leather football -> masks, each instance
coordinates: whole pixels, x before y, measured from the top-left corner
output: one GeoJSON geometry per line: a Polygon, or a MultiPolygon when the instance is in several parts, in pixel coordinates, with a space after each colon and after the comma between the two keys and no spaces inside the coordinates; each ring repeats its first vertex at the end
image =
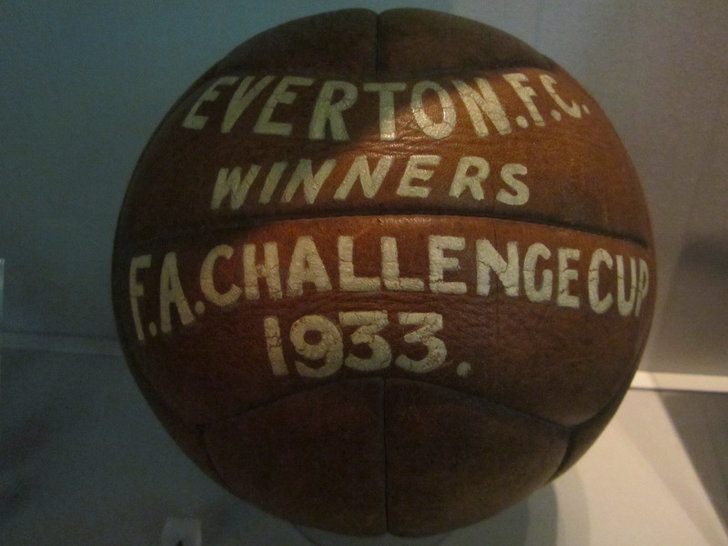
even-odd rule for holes
{"type": "Polygon", "coordinates": [[[213,479],[243,499],[292,522],[348,534],[428,535],[476,522],[522,500],[574,464],[609,422],[631,382],[649,329],[655,297],[654,251],[647,210],[636,172],[616,132],[595,100],[559,65],[512,36],[475,21],[433,11],[400,9],[377,14],[366,10],[336,11],[293,21],[250,38],[206,72],[180,97],[154,132],[133,173],[119,217],[113,259],[113,302],[120,336],[132,374],[156,415],[188,456],[213,479]]]}

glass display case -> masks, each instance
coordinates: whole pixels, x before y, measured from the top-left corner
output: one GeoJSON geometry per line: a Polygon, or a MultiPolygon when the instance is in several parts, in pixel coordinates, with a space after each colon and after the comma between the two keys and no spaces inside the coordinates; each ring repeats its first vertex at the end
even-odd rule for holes
{"type": "MultiPolygon", "coordinates": [[[[190,82],[232,47],[268,27],[300,16],[361,4],[328,0],[311,5],[288,1],[255,8],[229,1],[210,6],[186,1],[175,7],[143,2],[130,7],[107,2],[74,6],[10,1],[2,8],[0,40],[3,51],[3,142],[0,152],[0,318],[0,545],[161,545],[165,546],[290,545],[534,545],[728,545],[728,322],[724,317],[728,299],[728,82],[728,5],[719,0],[649,2],[540,2],[418,1],[417,6],[459,14],[506,29],[560,62],[590,90],[615,124],[640,174],[652,216],[658,256],[658,302],[650,340],[632,386],[613,420],[586,455],[570,470],[522,502],[481,523],[437,536],[356,538],[293,525],[236,498],[210,480],[178,448],[146,404],[124,362],[111,311],[110,264],[116,217],[134,164],[157,123],[190,82]]],[[[382,0],[363,3],[377,12],[394,6],[382,0]]]]}

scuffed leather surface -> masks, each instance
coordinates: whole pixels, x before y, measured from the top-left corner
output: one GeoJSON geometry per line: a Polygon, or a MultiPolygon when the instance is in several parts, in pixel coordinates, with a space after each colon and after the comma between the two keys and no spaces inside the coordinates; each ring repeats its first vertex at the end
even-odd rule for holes
{"type": "MultiPolygon", "coordinates": [[[[201,467],[236,494],[295,522],[356,534],[430,534],[475,521],[514,503],[573,463],[591,444],[617,407],[636,368],[649,327],[654,298],[654,257],[648,217],[637,176],[622,144],[598,105],[562,68],[518,40],[492,28],[454,16],[419,10],[394,10],[378,15],[365,10],[347,10],[298,20],[262,33],[241,45],[199,79],[172,108],[151,139],[136,168],[119,217],[113,265],[113,295],[118,326],[131,369],[147,399],[173,437],[201,467]],[[346,311],[386,311],[391,320],[382,333],[394,353],[417,357],[417,347],[402,340],[409,329],[397,323],[398,312],[441,314],[444,328],[436,334],[447,346],[447,358],[439,369],[416,376],[394,365],[374,373],[345,367],[325,379],[272,375],[262,327],[265,316],[278,317],[285,338],[291,323],[303,315],[321,315],[335,322],[346,311]],[[361,88],[365,82],[438,82],[454,100],[458,122],[449,137],[436,141],[418,130],[405,92],[397,94],[397,139],[385,142],[379,133],[376,94],[360,92],[356,105],[345,112],[348,141],[312,140],[307,135],[313,102],[324,80],[343,80],[361,88]],[[263,243],[276,241],[284,285],[296,239],[304,235],[313,238],[333,288],[319,293],[309,282],[301,295],[272,299],[261,281],[259,300],[240,299],[232,306],[194,311],[194,304],[205,300],[199,281],[201,262],[215,245],[228,244],[236,253],[217,265],[215,281],[221,288],[241,283],[241,246],[255,243],[261,259],[263,243]],[[516,242],[522,255],[531,244],[542,243],[555,253],[540,265],[556,273],[558,248],[579,249],[573,293],[581,297],[578,309],[559,307],[555,299],[539,303],[508,295],[495,278],[489,296],[476,294],[476,240],[488,239],[504,257],[507,242],[516,242]],[[307,76],[316,83],[298,88],[296,102],[277,111],[293,128],[289,137],[256,134],[252,129],[267,93],[255,100],[227,134],[218,127],[235,86],[220,88],[221,99],[204,104],[208,125],[197,131],[181,128],[182,120],[213,81],[221,76],[307,76]],[[220,168],[289,162],[287,175],[303,157],[317,169],[331,158],[337,163],[311,204],[301,189],[284,201],[285,176],[268,203],[260,202],[255,184],[241,207],[211,210],[210,197],[220,168]],[[651,272],[649,293],[638,316],[620,317],[615,305],[602,315],[590,310],[586,292],[589,258],[596,250],[644,260],[651,272]],[[138,273],[146,293],[138,302],[144,328],[159,315],[161,257],[170,251],[175,253],[181,282],[196,319],[184,327],[175,313],[173,332],[137,340],[129,300],[129,266],[134,256],[151,255],[151,266],[138,273]],[[396,238],[401,276],[422,279],[422,291],[351,292],[339,288],[337,237],[353,237],[356,275],[381,277],[381,237],[396,238]],[[487,78],[511,115],[512,132],[476,138],[452,81],[474,82],[477,77],[487,78]],[[534,87],[543,73],[556,78],[560,95],[587,107],[581,119],[549,117],[554,104],[536,97],[545,125],[536,127],[501,74],[522,73],[534,87]],[[465,249],[446,253],[459,260],[458,270],[447,271],[447,281],[466,283],[466,294],[435,294],[428,286],[428,236],[458,236],[466,241],[465,249]],[[364,154],[372,169],[383,156],[392,157],[392,166],[374,199],[355,184],[344,201],[334,196],[353,161],[364,154]],[[491,165],[481,201],[466,192],[456,199],[449,193],[458,162],[467,155],[483,158],[491,165]],[[498,201],[499,170],[509,163],[528,165],[529,201],[519,207],[498,201]],[[414,183],[429,189],[427,198],[402,198],[396,189],[413,154],[440,157],[430,179],[414,183]],[[518,113],[532,123],[523,129],[513,121],[518,113]],[[472,367],[467,375],[457,373],[463,361],[472,367]]],[[[617,297],[614,265],[599,287],[617,297]]],[[[353,328],[342,328],[345,352],[360,351],[348,339],[353,328]]],[[[289,365],[300,357],[286,341],[282,354],[289,365]]],[[[423,106],[436,119],[439,106],[433,101],[423,106]]]]}

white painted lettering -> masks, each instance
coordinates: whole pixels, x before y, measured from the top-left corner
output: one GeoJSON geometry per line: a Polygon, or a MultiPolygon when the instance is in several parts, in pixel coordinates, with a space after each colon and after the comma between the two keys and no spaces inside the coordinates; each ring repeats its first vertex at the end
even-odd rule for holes
{"type": "Polygon", "coordinates": [[[306,204],[313,204],[323,184],[334,168],[336,164],[336,159],[327,159],[321,166],[315,174],[313,173],[312,162],[310,159],[300,159],[284,191],[282,198],[282,202],[290,202],[299,186],[303,185],[304,196],[306,204]]]}
{"type": "Polygon", "coordinates": [[[285,76],[278,84],[262,108],[257,121],[253,129],[255,133],[284,136],[291,136],[293,128],[291,123],[276,121],[272,120],[275,109],[280,104],[291,105],[297,97],[297,93],[289,89],[295,86],[311,86],[315,80],[311,78],[298,77],[294,76],[285,76]]]}
{"type": "Polygon", "coordinates": [[[394,156],[382,156],[377,163],[373,173],[370,169],[367,155],[360,155],[354,159],[341,184],[337,189],[334,195],[334,199],[339,200],[346,200],[357,179],[360,183],[365,197],[371,199],[375,197],[386,175],[389,171],[394,161],[394,156]]]}
{"type": "Polygon", "coordinates": [[[430,291],[434,293],[453,294],[465,294],[467,291],[467,286],[465,282],[457,281],[444,281],[445,272],[452,271],[459,271],[460,267],[458,258],[450,256],[445,256],[444,250],[462,251],[465,247],[465,238],[461,237],[448,236],[430,235],[428,248],[429,252],[429,283],[430,291]]]}
{"type": "Polygon", "coordinates": [[[259,203],[264,204],[269,203],[278,185],[282,176],[288,165],[288,161],[281,161],[273,164],[264,182],[264,184],[259,197],[259,203]]]}
{"type": "Polygon", "coordinates": [[[480,157],[472,156],[465,156],[460,159],[449,191],[449,195],[456,198],[460,198],[465,189],[469,189],[473,198],[479,201],[484,200],[484,192],[481,184],[485,181],[490,172],[490,167],[488,161],[480,157]]]}
{"type": "Polygon", "coordinates": [[[456,113],[454,105],[449,95],[445,89],[437,83],[430,81],[420,81],[415,84],[412,90],[411,97],[411,107],[415,120],[421,129],[426,135],[438,140],[446,137],[450,135],[454,129],[456,120],[456,113]],[[439,101],[442,114],[442,121],[436,122],[431,118],[426,109],[423,102],[423,95],[429,91],[434,91],[439,101]]]}
{"type": "Polygon", "coordinates": [[[490,135],[484,117],[484,113],[501,135],[510,134],[512,130],[504,109],[496,94],[488,81],[482,78],[475,78],[478,89],[474,89],[462,81],[457,80],[453,82],[468,112],[477,136],[482,137],[490,135]]]}
{"type": "Polygon", "coordinates": [[[569,262],[579,260],[582,252],[578,249],[568,248],[559,248],[557,252],[558,266],[558,274],[557,305],[561,307],[574,308],[579,308],[580,304],[580,296],[570,293],[571,283],[578,280],[579,276],[578,270],[569,267],[569,262]]]}
{"type": "Polygon", "coordinates": [[[358,88],[351,83],[343,81],[325,81],[322,87],[315,105],[309,129],[309,139],[314,140],[323,140],[326,135],[326,128],[329,127],[334,141],[345,141],[350,139],[343,119],[342,112],[352,107],[358,99],[358,88]],[[344,93],[337,101],[333,103],[333,96],[338,93],[344,93]]]}
{"type": "Polygon", "coordinates": [[[183,127],[191,129],[200,130],[204,128],[209,118],[198,113],[201,106],[207,102],[213,102],[217,100],[219,95],[218,87],[233,85],[237,82],[239,78],[234,76],[226,76],[220,78],[213,83],[198,99],[187,114],[182,123],[183,127]]]}
{"type": "Polygon", "coordinates": [[[168,252],[164,257],[161,270],[159,291],[160,297],[160,325],[162,333],[168,333],[172,330],[171,307],[174,306],[183,325],[188,325],[194,322],[195,320],[184,293],[180,282],[177,264],[177,256],[175,252],[168,252]]]}
{"type": "Polygon", "coordinates": [[[211,210],[218,210],[221,206],[225,198],[230,197],[230,210],[236,210],[244,204],[250,188],[261,169],[259,165],[251,165],[248,170],[244,178],[241,178],[242,172],[241,167],[237,166],[232,169],[220,168],[213,191],[211,206],[211,210]]]}
{"type": "Polygon", "coordinates": [[[353,253],[353,237],[349,236],[339,236],[337,240],[339,263],[339,284],[341,289],[346,291],[359,292],[378,291],[381,287],[381,281],[379,277],[357,277],[354,272],[353,253]]]}
{"type": "Polygon", "coordinates": [[[541,243],[534,243],[528,248],[524,257],[523,266],[523,278],[524,290],[529,301],[536,303],[546,302],[552,300],[553,290],[553,271],[544,268],[541,277],[541,283],[540,288],[537,284],[536,276],[537,274],[537,263],[539,259],[544,260],[550,259],[552,254],[549,248],[541,243]]]}
{"type": "Polygon", "coordinates": [[[610,254],[605,250],[600,248],[593,252],[588,273],[588,293],[590,305],[593,311],[598,314],[602,314],[608,311],[613,303],[613,297],[611,293],[607,293],[603,298],[600,294],[600,268],[603,263],[607,269],[612,270],[613,266],[613,260],[610,254]]]}
{"type": "Polygon", "coordinates": [[[647,296],[649,288],[649,269],[645,260],[639,257],[639,277],[637,297],[637,301],[635,307],[635,316],[639,316],[642,307],[642,303],[647,296]]]}
{"type": "Polygon", "coordinates": [[[625,273],[624,258],[621,254],[616,256],[617,268],[617,305],[620,315],[627,316],[632,313],[635,307],[637,292],[637,280],[638,273],[635,257],[630,257],[630,285],[629,296],[627,296],[625,273]]]}
{"type": "Polygon", "coordinates": [[[562,110],[570,116],[578,119],[582,117],[582,111],[579,105],[573,100],[571,104],[567,104],[555,91],[555,86],[557,82],[553,77],[548,74],[541,74],[540,79],[543,86],[549,95],[562,110]]]}
{"type": "Polygon", "coordinates": [[[381,262],[382,280],[386,289],[394,291],[406,291],[411,292],[424,291],[424,281],[418,278],[400,277],[400,270],[397,245],[395,237],[381,237],[380,241],[381,251],[381,262]]]}
{"type": "Polygon", "coordinates": [[[298,236],[292,255],[287,283],[287,297],[303,295],[303,283],[312,283],[318,292],[333,290],[329,276],[322,261],[312,237],[308,236],[298,236]]]}
{"type": "Polygon", "coordinates": [[[406,84],[401,82],[374,82],[364,84],[363,89],[367,92],[376,92],[379,96],[379,119],[380,139],[384,141],[393,141],[396,137],[396,131],[394,109],[394,93],[406,90],[406,84]]]}
{"type": "Polygon", "coordinates": [[[430,187],[411,185],[414,180],[428,181],[432,176],[434,172],[426,167],[436,167],[440,162],[443,157],[435,155],[414,155],[409,158],[404,174],[401,179],[396,193],[400,196],[409,197],[426,198],[431,191],[430,187]]]}
{"type": "Polygon", "coordinates": [[[404,335],[404,342],[412,344],[423,344],[427,349],[427,353],[423,358],[418,360],[410,358],[405,354],[399,355],[394,362],[398,367],[414,373],[427,373],[442,366],[447,356],[447,350],[444,342],[433,334],[443,329],[443,320],[442,315],[435,313],[415,313],[399,312],[398,319],[400,324],[418,326],[420,327],[404,335]]]}
{"type": "Polygon", "coordinates": [[[330,376],[340,369],[343,363],[343,342],[340,329],[329,319],[321,315],[306,315],[293,323],[290,332],[290,338],[298,354],[309,360],[317,361],[323,359],[323,364],[314,367],[303,361],[295,360],[295,366],[297,371],[302,377],[319,378],[330,376]],[[306,338],[309,331],[318,332],[318,342],[310,343],[306,338]]]}
{"type": "Polygon", "coordinates": [[[522,84],[528,81],[527,75],[520,73],[512,73],[510,74],[504,74],[503,77],[511,86],[514,90],[525,106],[531,117],[537,126],[544,126],[545,123],[540,113],[532,99],[537,95],[533,88],[522,84]]]}
{"type": "Polygon", "coordinates": [[[151,254],[136,256],[131,259],[129,271],[129,294],[133,320],[138,341],[144,341],[145,337],[139,309],[139,299],[145,296],[144,285],[138,280],[138,273],[140,269],[147,269],[151,267],[151,254]]]}
{"type": "Polygon", "coordinates": [[[365,358],[349,353],[343,362],[347,367],[357,370],[366,372],[380,370],[388,367],[392,359],[392,351],[388,342],[378,334],[382,330],[388,325],[387,311],[352,311],[339,313],[339,321],[342,327],[359,326],[351,335],[350,339],[355,346],[366,345],[369,356],[365,358]]]}
{"type": "Polygon", "coordinates": [[[488,239],[479,239],[476,243],[477,269],[477,294],[485,296],[489,295],[491,291],[491,271],[496,274],[502,285],[506,294],[511,297],[519,296],[519,258],[518,243],[514,241],[507,242],[507,262],[497,251],[488,239]]]}
{"type": "Polygon", "coordinates": [[[220,132],[224,134],[229,133],[242,114],[252,102],[255,98],[259,96],[264,89],[275,79],[274,76],[269,75],[262,78],[249,90],[251,83],[255,80],[255,76],[248,76],[244,78],[234,93],[231,99],[223,119],[220,132]]]}
{"type": "Polygon", "coordinates": [[[516,206],[521,206],[527,203],[529,199],[530,193],[528,186],[521,180],[515,176],[525,176],[528,172],[527,166],[515,163],[510,163],[503,166],[500,173],[501,179],[508,187],[511,191],[500,189],[496,196],[496,200],[505,204],[516,206]]]}
{"type": "Polygon", "coordinates": [[[283,342],[278,319],[273,316],[268,316],[264,318],[264,334],[266,342],[266,347],[272,371],[275,376],[284,376],[289,374],[283,351],[283,342]]]}
{"type": "Polygon", "coordinates": [[[267,242],[263,244],[263,264],[256,262],[256,244],[245,244],[243,247],[243,264],[245,295],[247,299],[252,300],[260,299],[259,283],[259,279],[263,279],[266,284],[270,299],[279,299],[283,297],[283,291],[281,286],[280,267],[280,263],[278,253],[278,245],[274,242],[267,242]]]}
{"type": "Polygon", "coordinates": [[[227,307],[237,303],[242,293],[240,287],[232,283],[227,291],[223,293],[219,292],[215,283],[215,266],[219,259],[223,259],[230,260],[234,254],[234,248],[228,245],[218,245],[211,250],[204,259],[200,272],[200,287],[202,292],[208,301],[220,307],[227,307]]]}

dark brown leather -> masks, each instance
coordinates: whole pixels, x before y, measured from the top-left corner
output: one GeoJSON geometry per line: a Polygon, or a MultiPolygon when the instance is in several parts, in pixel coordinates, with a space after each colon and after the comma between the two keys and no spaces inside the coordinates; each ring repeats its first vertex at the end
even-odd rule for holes
{"type": "Polygon", "coordinates": [[[655,295],[654,248],[644,198],[634,169],[616,133],[595,101],[563,69],[519,40],[493,28],[452,15],[406,8],[377,15],[365,10],[345,10],[297,20],[265,32],[244,43],[204,75],[180,99],[159,126],[136,167],[119,218],[113,263],[113,295],[118,327],[133,374],[169,432],[201,467],[234,493],[294,522],[355,534],[430,534],[474,522],[515,503],[575,462],[605,426],[628,387],[648,332],[655,295]]]}

